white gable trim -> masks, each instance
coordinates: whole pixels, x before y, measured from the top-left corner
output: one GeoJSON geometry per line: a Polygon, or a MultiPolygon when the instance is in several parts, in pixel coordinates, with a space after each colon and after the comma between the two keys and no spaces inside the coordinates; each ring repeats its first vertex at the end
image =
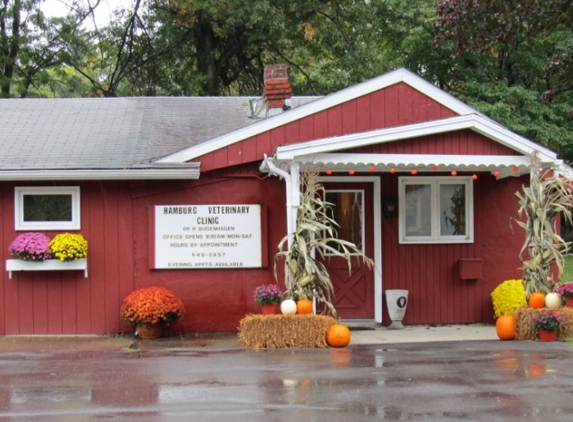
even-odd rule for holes
{"type": "MultiPolygon", "coordinates": [[[[529,156],[535,152],[539,155],[539,159],[544,164],[556,165],[557,157],[555,153],[517,134],[487,118],[477,114],[471,114],[444,119],[359,133],[328,138],[296,144],[281,146],[277,148],[274,158],[278,160],[291,160],[329,152],[378,144],[466,129],[473,130],[523,155],[529,156]]],[[[508,161],[513,156],[507,156],[508,161]]]]}
{"type": "Polygon", "coordinates": [[[479,112],[411,72],[402,68],[345,89],[336,92],[317,100],[280,114],[197,145],[166,156],[156,161],[166,163],[185,162],[249,138],[338,105],[402,82],[408,85],[459,115],[472,114],[479,114],[479,112]]]}

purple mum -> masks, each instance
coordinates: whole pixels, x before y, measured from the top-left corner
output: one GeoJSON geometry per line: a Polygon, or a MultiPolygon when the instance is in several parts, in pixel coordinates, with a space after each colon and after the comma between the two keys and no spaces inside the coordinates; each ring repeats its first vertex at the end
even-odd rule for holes
{"type": "Polygon", "coordinates": [[[269,304],[280,303],[283,292],[280,289],[277,284],[271,284],[267,285],[263,285],[259,286],[255,289],[254,296],[256,302],[260,305],[269,304]]]}
{"type": "Polygon", "coordinates": [[[10,245],[8,249],[11,254],[15,258],[27,261],[43,261],[51,258],[51,256],[49,248],[50,238],[42,233],[32,232],[19,234],[10,245]]]}
{"type": "Polygon", "coordinates": [[[573,297],[573,283],[567,283],[558,285],[555,291],[557,293],[564,297],[569,297],[569,298],[573,297]]]}

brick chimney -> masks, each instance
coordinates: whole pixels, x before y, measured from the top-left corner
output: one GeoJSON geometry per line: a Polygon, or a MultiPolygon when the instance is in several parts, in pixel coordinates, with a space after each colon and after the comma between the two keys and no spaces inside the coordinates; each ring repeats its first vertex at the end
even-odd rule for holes
{"type": "Polygon", "coordinates": [[[264,96],[266,101],[267,115],[269,116],[277,114],[291,107],[289,99],[292,97],[292,90],[288,78],[288,64],[275,64],[266,66],[264,72],[264,96]]]}

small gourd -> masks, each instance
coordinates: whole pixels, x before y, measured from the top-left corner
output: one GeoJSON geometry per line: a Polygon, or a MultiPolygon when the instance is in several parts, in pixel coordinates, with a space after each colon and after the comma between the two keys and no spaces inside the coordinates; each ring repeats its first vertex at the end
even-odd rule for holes
{"type": "Polygon", "coordinates": [[[542,308],[545,306],[545,294],[544,294],[540,292],[535,292],[531,294],[529,298],[528,303],[530,307],[535,309],[542,308]]]}
{"type": "Polygon", "coordinates": [[[302,299],[297,302],[297,314],[311,314],[313,311],[313,304],[311,300],[307,299],[302,299]]]}
{"type": "Polygon", "coordinates": [[[560,295],[556,293],[548,293],[545,297],[545,306],[549,309],[556,309],[560,307],[562,303],[562,300],[560,295]]]}
{"type": "Polygon", "coordinates": [[[292,315],[296,314],[297,308],[296,302],[291,299],[287,299],[282,302],[280,306],[281,312],[284,315],[292,315]]]}

